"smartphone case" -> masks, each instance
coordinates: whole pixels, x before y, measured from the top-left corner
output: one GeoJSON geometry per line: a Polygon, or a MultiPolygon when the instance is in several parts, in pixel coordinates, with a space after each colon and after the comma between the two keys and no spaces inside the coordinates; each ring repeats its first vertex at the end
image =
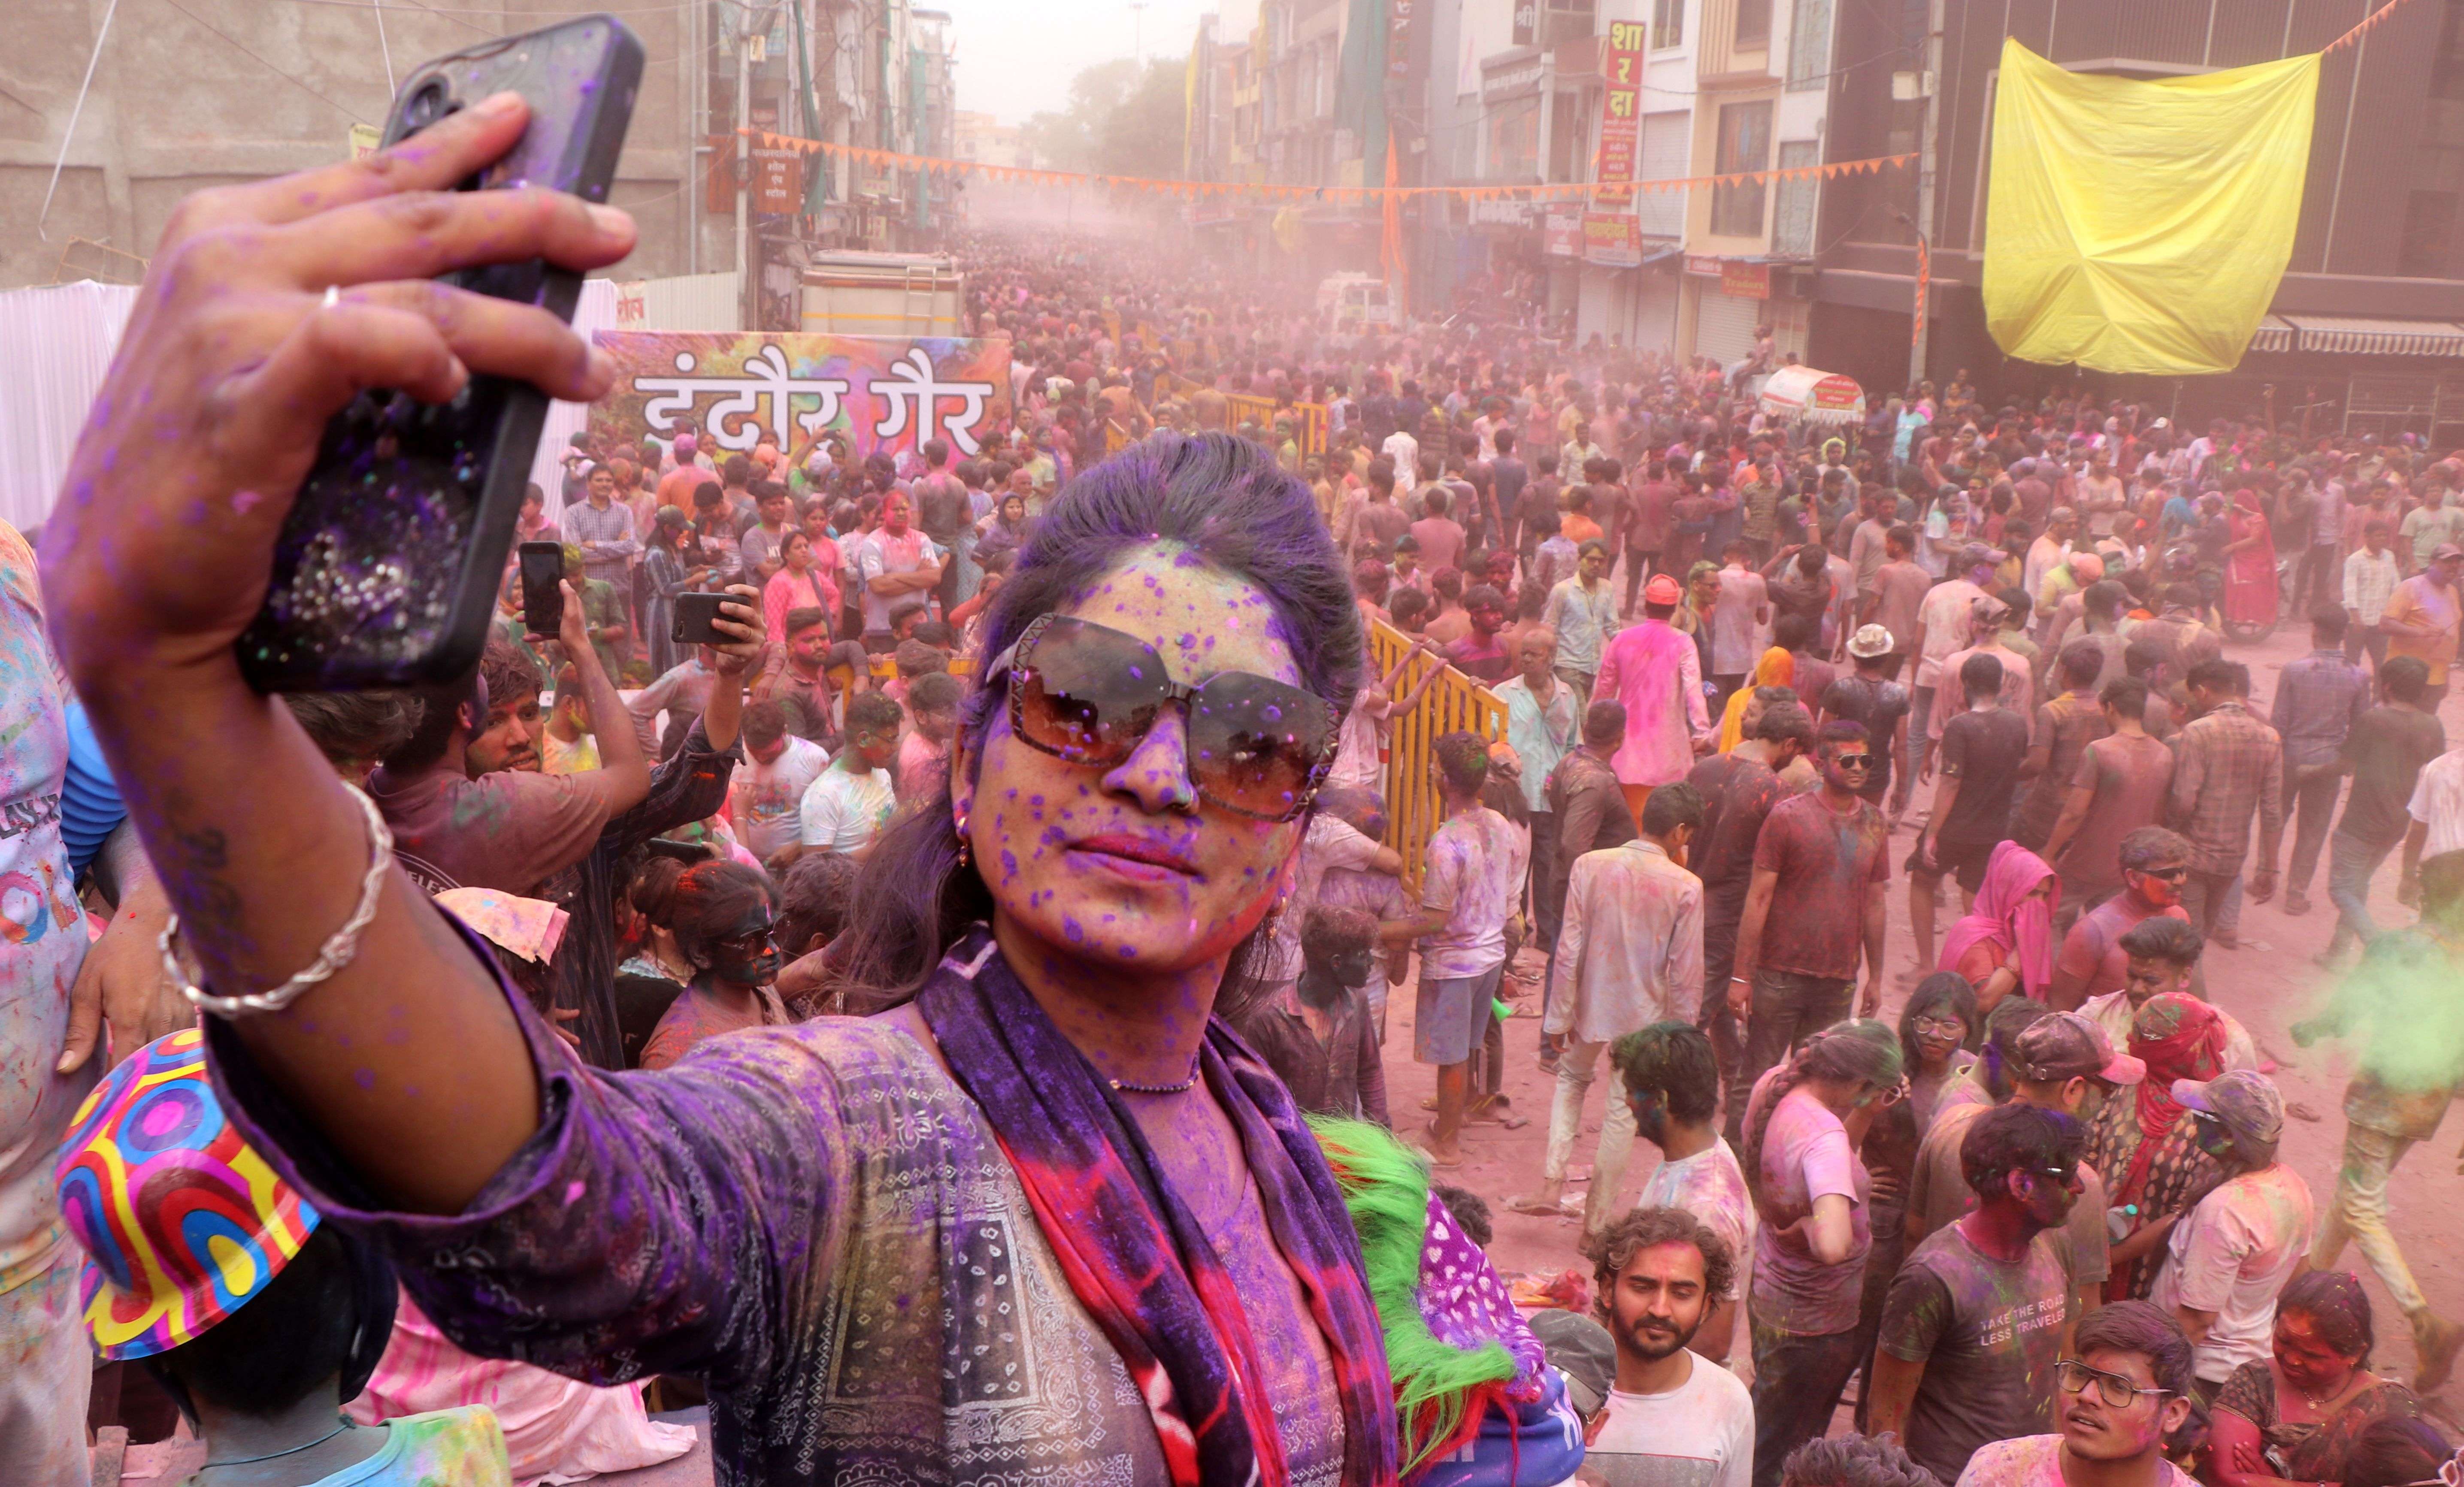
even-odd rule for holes
{"type": "MultiPolygon", "coordinates": [[[[234,645],[244,676],[260,691],[348,689],[440,682],[468,673],[481,652],[549,399],[530,383],[476,375],[451,403],[432,406],[384,389],[363,393],[328,423],[317,459],[281,528],[265,601],[234,645]]],[[[625,24],[603,13],[429,61],[406,79],[390,112],[384,141],[389,146],[458,108],[508,89],[527,98],[533,114],[522,140],[465,190],[540,184],[595,202],[607,199],[641,77],[645,53],[625,24]]],[[[580,276],[537,260],[461,271],[446,280],[475,292],[540,306],[569,321],[580,292],[580,276]]]]}

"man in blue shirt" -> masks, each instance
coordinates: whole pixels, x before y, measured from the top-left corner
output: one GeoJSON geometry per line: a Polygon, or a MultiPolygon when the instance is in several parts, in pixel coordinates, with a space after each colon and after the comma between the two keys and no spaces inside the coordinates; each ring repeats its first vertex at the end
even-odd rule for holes
{"type": "Polygon", "coordinates": [[[1530,815],[1530,890],[1539,949],[1553,951],[1563,900],[1564,875],[1553,871],[1557,830],[1545,787],[1550,776],[1575,745],[1584,704],[1573,689],[1555,674],[1556,632],[1544,625],[1526,630],[1518,640],[1515,658],[1520,673],[1495,688],[1497,697],[1507,708],[1507,740],[1516,754],[1518,783],[1530,815]]]}
{"type": "Polygon", "coordinates": [[[2343,644],[2348,620],[2342,606],[2322,605],[2312,614],[2313,651],[2284,666],[2273,701],[2271,722],[2282,740],[2285,815],[2298,818],[2283,910],[2295,916],[2308,911],[2307,887],[2325,842],[2345,770],[2342,753],[2354,725],[2371,704],[2371,685],[2363,669],[2345,657],[2343,644]]]}

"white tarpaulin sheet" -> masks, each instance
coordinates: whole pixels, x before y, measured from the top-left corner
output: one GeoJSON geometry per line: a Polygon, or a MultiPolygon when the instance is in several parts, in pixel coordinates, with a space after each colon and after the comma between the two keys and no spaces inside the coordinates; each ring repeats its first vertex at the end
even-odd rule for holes
{"type": "Polygon", "coordinates": [[[1867,409],[1861,387],[1851,378],[1800,365],[1780,367],[1768,378],[1760,391],[1760,410],[1770,416],[1826,424],[1861,424],[1867,409]]]}
{"type": "MultiPolygon", "coordinates": [[[[107,371],[137,293],[134,287],[85,282],[0,292],[0,361],[12,374],[0,388],[0,516],[23,531],[41,524],[57,496],[81,427],[107,371]]],[[[558,402],[550,405],[530,477],[545,491],[551,517],[561,510],[560,453],[584,426],[586,405],[558,402]]],[[[573,322],[583,333],[616,329],[616,284],[608,279],[585,279],[573,322]]]]}

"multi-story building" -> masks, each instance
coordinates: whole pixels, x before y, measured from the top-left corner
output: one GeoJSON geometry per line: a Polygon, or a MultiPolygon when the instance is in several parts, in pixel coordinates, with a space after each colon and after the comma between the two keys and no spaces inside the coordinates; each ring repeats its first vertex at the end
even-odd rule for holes
{"type": "MultiPolygon", "coordinates": [[[[909,0],[803,0],[814,12],[805,41],[812,53],[808,70],[795,67],[792,52],[764,51],[758,67],[752,107],[789,117],[815,114],[823,137],[838,143],[918,156],[948,157],[957,148],[952,82],[951,19],[946,12],[915,6],[909,0]]],[[[838,157],[815,164],[830,172],[826,208],[814,213],[810,238],[819,244],[897,251],[935,246],[957,220],[957,197],[952,183],[920,170],[896,170],[838,157]]]]}
{"type": "Polygon", "coordinates": [[[1283,184],[1328,186],[1337,184],[1337,148],[1334,103],[1344,7],[1340,0],[1264,0],[1257,33],[1261,92],[1261,138],[1266,180],[1283,184]]]}
{"type": "MultiPolygon", "coordinates": [[[[1835,0],[1654,0],[1653,42],[1660,41],[1659,20],[1684,11],[1696,33],[1690,43],[1695,62],[1689,178],[1725,175],[1819,164],[1834,38],[1835,0]]],[[[1682,276],[1673,346],[1683,356],[1731,363],[1749,353],[1757,326],[1770,325],[1781,351],[1802,356],[1806,350],[1818,187],[1815,182],[1748,181],[1686,192],[1682,276]]]]}
{"type": "MultiPolygon", "coordinates": [[[[201,186],[257,179],[344,160],[385,124],[398,81],[422,60],[572,18],[572,5],[516,0],[477,9],[268,4],[253,0],[184,0],[179,6],[28,3],[8,8],[11,45],[0,57],[0,289],[82,278],[135,283],[178,202],[201,186]]],[[[634,211],[642,232],[639,250],[611,273],[635,277],[724,269],[727,234],[695,231],[704,215],[697,185],[713,147],[697,110],[706,83],[705,6],[626,11],[649,58],[610,200],[634,211]]]]}
{"type": "Polygon", "coordinates": [[[991,166],[1023,169],[1039,168],[1039,158],[1023,128],[1002,124],[995,115],[959,110],[952,114],[956,158],[991,166]]]}
{"type": "MultiPolygon", "coordinates": [[[[1455,124],[1447,152],[1456,183],[1482,186],[1576,184],[1590,179],[1600,106],[1600,31],[1606,8],[1591,0],[1460,0],[1457,64],[1431,81],[1433,89],[1452,87],[1455,124]]],[[[1457,294],[1478,313],[1512,316],[1536,300],[1552,316],[1580,320],[1586,271],[1579,247],[1580,206],[1548,207],[1527,197],[1456,201],[1452,217],[1464,244],[1455,256],[1464,269],[1457,294]]],[[[1609,282],[1604,270],[1594,292],[1609,282]]]]}
{"type": "MultiPolygon", "coordinates": [[[[2434,419],[2449,443],[2464,432],[2464,0],[2415,0],[2323,61],[2298,237],[2270,313],[2234,373],[2193,379],[2095,378],[2103,389],[2157,403],[2190,420],[2257,409],[2316,428],[2429,431],[2434,419]]],[[[1985,329],[1980,288],[1998,60],[2006,34],[2070,70],[2151,78],[2194,75],[2321,50],[2375,8],[2353,0],[2081,0],[2000,7],[1932,3],[1942,33],[1940,77],[1925,77],[1926,0],[1890,0],[1891,27],[1843,30],[1831,80],[1826,159],[1852,160],[1922,149],[1928,98],[1935,104],[1928,342],[1922,374],[1939,383],[1965,369],[1987,391],[2029,399],[2077,374],[2004,359],[1985,329]]],[[[1807,360],[1856,377],[1879,396],[1910,383],[1919,172],[1899,169],[1826,183],[1818,207],[1820,234],[1807,360]]]]}
{"type": "Polygon", "coordinates": [[[1462,66],[1454,77],[1461,124],[1449,142],[1455,179],[1485,185],[1564,185],[1596,181],[1607,68],[1617,55],[1612,28],[1640,55],[1633,176],[1641,185],[1631,206],[1503,199],[1458,204],[1470,291],[1507,304],[1531,286],[1576,339],[1730,361],[1747,354],[1758,324],[1771,323],[1783,348],[1803,351],[1815,196],[1811,185],[1745,183],[1705,190],[1648,190],[1649,183],[1818,164],[1831,51],[1834,0],[1461,0],[1462,66]]]}
{"type": "MultiPolygon", "coordinates": [[[[122,6],[31,5],[11,17],[18,46],[0,61],[0,288],[84,277],[134,282],[178,201],[200,186],[304,169],[365,148],[386,118],[398,79],[420,60],[570,19],[572,8],[520,0],[486,7],[269,5],[247,0],[188,0],[157,15],[122,6]]],[[[749,5],[618,8],[649,59],[610,200],[635,212],[642,245],[612,275],[635,279],[742,268],[769,294],[809,245],[908,246],[938,239],[953,203],[950,183],[777,152],[753,161],[743,234],[737,225],[738,125],[910,153],[948,156],[955,148],[949,17],[903,0],[770,0],[749,5]]]]}

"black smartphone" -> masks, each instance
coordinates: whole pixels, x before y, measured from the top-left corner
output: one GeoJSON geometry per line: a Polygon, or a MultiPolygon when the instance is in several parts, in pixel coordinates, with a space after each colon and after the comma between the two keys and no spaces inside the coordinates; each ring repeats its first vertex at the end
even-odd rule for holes
{"type": "MultiPolygon", "coordinates": [[[[382,388],[363,393],[327,424],[320,448],[277,537],[272,575],[260,610],[234,645],[244,676],[260,691],[351,689],[445,681],[468,672],[481,650],[549,399],[530,383],[478,375],[449,404],[430,405],[382,388]]],[[[524,96],[532,114],[521,141],[461,189],[547,186],[597,203],[606,200],[644,68],[643,46],[626,25],[604,13],[486,44],[424,64],[403,82],[382,138],[388,146],[493,94],[510,90],[524,96]]],[[[533,260],[463,271],[445,280],[471,291],[540,306],[569,320],[580,290],[580,275],[533,260]]]]}
{"type": "Polygon", "coordinates": [[[533,634],[553,637],[561,633],[563,602],[561,582],[565,576],[565,555],[561,543],[546,541],[524,541],[517,546],[517,558],[526,628],[533,634]]]}
{"type": "Polygon", "coordinates": [[[676,595],[671,638],[679,645],[721,645],[733,643],[736,637],[718,629],[715,623],[719,617],[720,605],[732,599],[742,603],[741,597],[711,592],[687,592],[676,595]]]}

